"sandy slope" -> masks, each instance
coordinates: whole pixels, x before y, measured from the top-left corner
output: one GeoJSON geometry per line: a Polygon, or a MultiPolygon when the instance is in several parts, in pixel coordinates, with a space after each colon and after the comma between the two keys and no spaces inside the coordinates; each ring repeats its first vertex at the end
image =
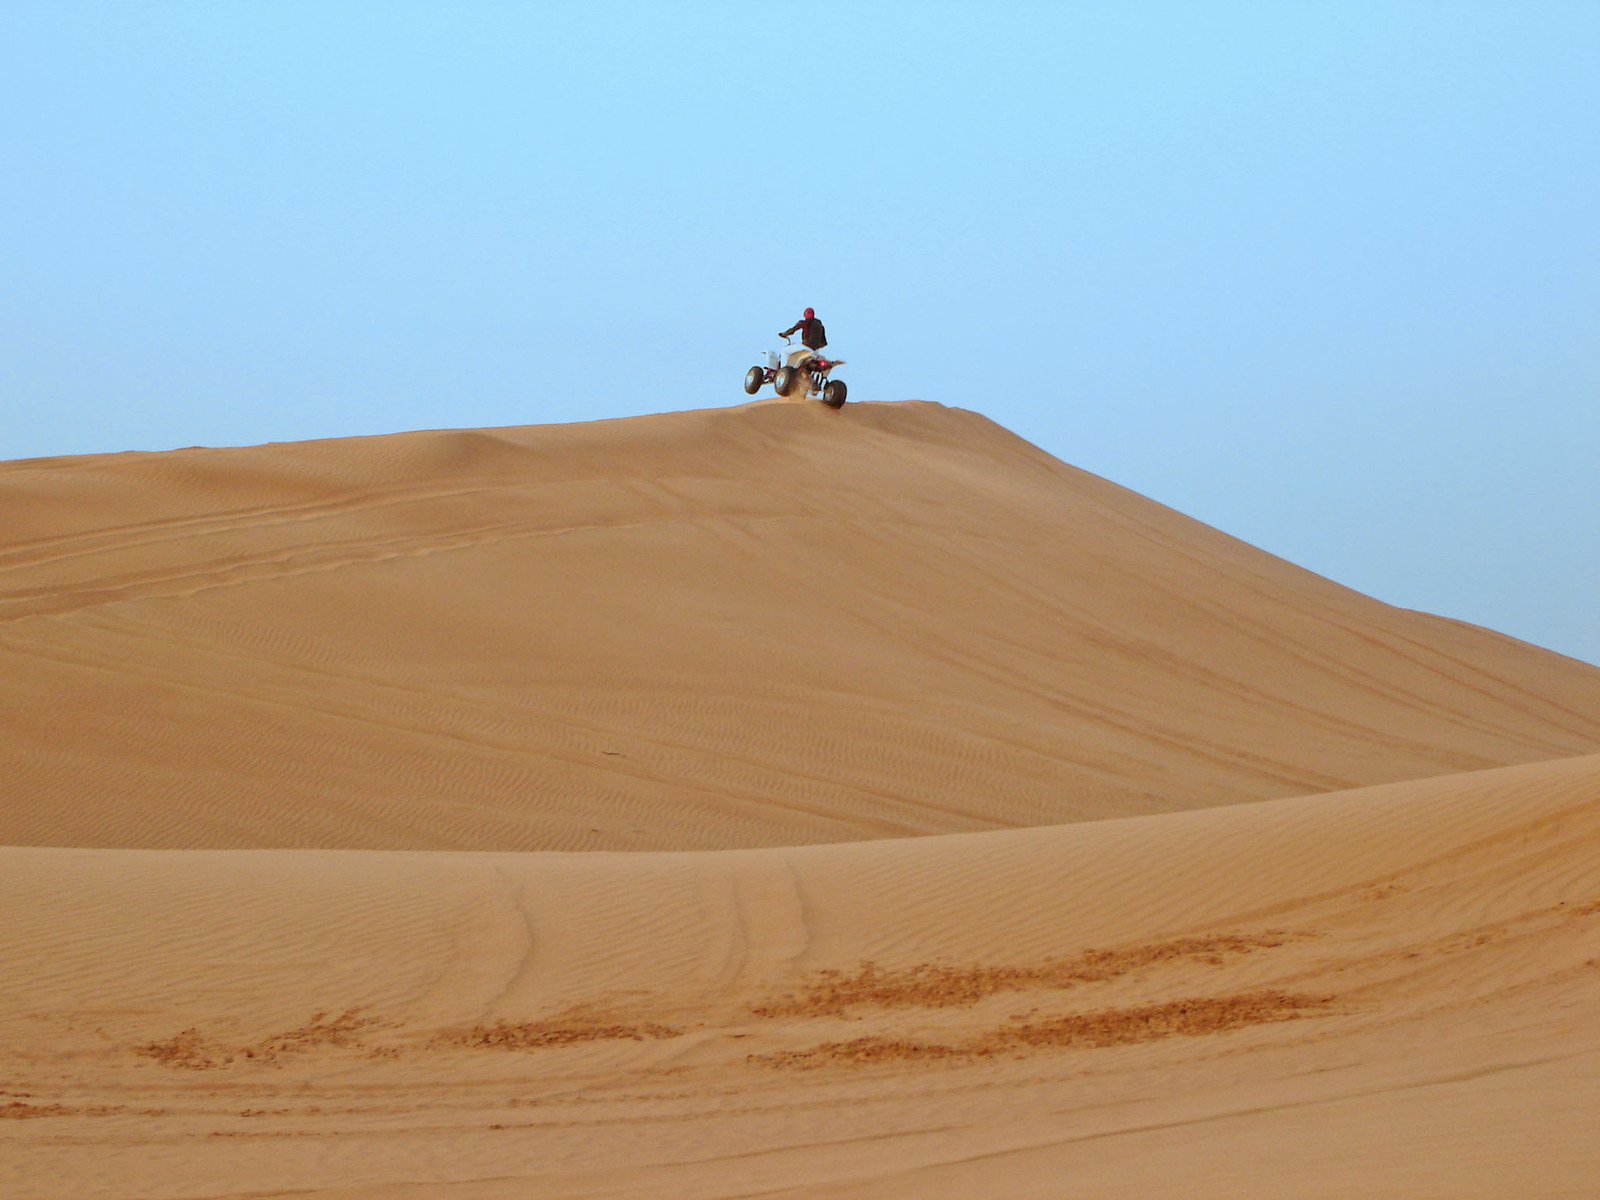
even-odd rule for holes
{"type": "Polygon", "coordinates": [[[0,1123],[0,1191],[15,1196],[687,1196],[1250,1195],[1581,1196],[1600,1168],[1600,755],[1338,794],[1037,830],[718,853],[593,854],[8,850],[0,854],[0,955],[10,968],[0,1070],[18,1118],[0,1123]]]}
{"type": "Polygon", "coordinates": [[[1484,631],[1387,608],[1052,459],[976,414],[924,404],[822,406],[771,403],[581,426],[419,434],[250,448],[0,464],[0,773],[8,782],[0,844],[194,848],[687,849],[814,843],[1038,825],[1296,795],[1591,752],[1600,747],[1600,671],[1484,631]]]}
{"type": "Polygon", "coordinates": [[[971,1197],[1593,1196],[1600,1157],[1600,671],[1484,631],[1382,606],[1057,462],[976,415],[930,405],[766,405],[594,425],[0,465],[0,1198],[233,1197],[971,1197]]]}

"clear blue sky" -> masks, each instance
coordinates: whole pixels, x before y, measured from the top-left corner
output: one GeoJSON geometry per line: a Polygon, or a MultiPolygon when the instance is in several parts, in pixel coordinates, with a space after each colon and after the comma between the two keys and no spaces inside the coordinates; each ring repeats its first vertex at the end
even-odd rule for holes
{"type": "Polygon", "coordinates": [[[742,402],[741,374],[808,303],[820,310],[856,399],[929,399],[979,410],[1053,453],[1386,601],[1459,617],[1600,663],[1600,3],[1518,2],[825,4],[18,2],[0,6],[0,458],[590,419],[742,402]]]}

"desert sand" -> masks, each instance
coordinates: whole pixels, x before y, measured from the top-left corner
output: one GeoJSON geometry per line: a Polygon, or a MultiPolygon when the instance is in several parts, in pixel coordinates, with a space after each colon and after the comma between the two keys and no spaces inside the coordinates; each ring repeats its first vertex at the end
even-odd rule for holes
{"type": "Polygon", "coordinates": [[[1593,1196],[1600,1177],[1600,670],[1479,628],[1383,605],[1054,459],[977,414],[936,405],[764,403],[603,423],[0,463],[0,1196],[23,1197],[1408,1197],[1593,1196]]]}

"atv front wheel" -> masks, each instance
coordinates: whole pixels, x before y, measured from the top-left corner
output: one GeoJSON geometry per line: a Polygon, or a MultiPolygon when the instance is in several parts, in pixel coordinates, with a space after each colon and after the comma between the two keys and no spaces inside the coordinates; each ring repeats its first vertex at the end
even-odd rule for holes
{"type": "Polygon", "coordinates": [[[765,382],[765,374],[762,368],[758,366],[752,366],[744,378],[744,389],[747,394],[754,395],[765,382]]]}
{"type": "Polygon", "coordinates": [[[836,409],[841,408],[845,404],[847,395],[847,384],[841,380],[828,381],[823,390],[822,399],[824,403],[836,409]]]}
{"type": "Polygon", "coordinates": [[[784,366],[777,369],[774,378],[774,386],[779,396],[787,397],[793,389],[798,373],[793,367],[784,366]]]}

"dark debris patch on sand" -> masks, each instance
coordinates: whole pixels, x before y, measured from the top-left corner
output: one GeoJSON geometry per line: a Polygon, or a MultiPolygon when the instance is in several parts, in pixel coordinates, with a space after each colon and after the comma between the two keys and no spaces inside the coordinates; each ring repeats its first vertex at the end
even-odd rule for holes
{"type": "Polygon", "coordinates": [[[57,1117],[80,1116],[113,1116],[129,1111],[124,1105],[65,1105],[57,1103],[33,1104],[22,1101],[0,1102],[0,1120],[20,1120],[57,1117]]]}
{"type": "Polygon", "coordinates": [[[1023,1019],[947,1043],[876,1035],[824,1043],[806,1049],[749,1056],[748,1061],[770,1066],[807,1068],[831,1064],[972,1060],[1053,1048],[1102,1048],[1146,1042],[1177,1036],[1202,1036],[1262,1024],[1295,1020],[1327,1010],[1335,1000],[1330,996],[1267,989],[1222,997],[1193,998],[1035,1020],[1023,1019]]]}
{"type": "Polygon", "coordinates": [[[444,1031],[431,1040],[433,1046],[523,1051],[608,1040],[646,1041],[678,1037],[682,1031],[674,1027],[648,1022],[607,1022],[566,1019],[551,1019],[546,1021],[523,1022],[500,1021],[444,1031]]]}
{"type": "Polygon", "coordinates": [[[955,966],[929,963],[890,971],[868,961],[851,974],[835,970],[821,972],[796,993],[753,1006],[752,1013],[763,1018],[841,1016],[853,1008],[939,1008],[971,1006],[997,993],[1037,989],[1066,989],[1084,984],[1107,981],[1143,968],[1180,960],[1216,966],[1252,951],[1275,948],[1291,940],[1292,934],[1275,930],[1254,934],[1189,937],[1114,949],[1088,949],[1076,955],[1027,966],[955,966]]]}
{"type": "Polygon", "coordinates": [[[271,1064],[285,1058],[321,1048],[364,1048],[364,1033],[382,1024],[378,1019],[361,1016],[362,1008],[351,1008],[335,1016],[320,1011],[298,1027],[247,1044],[230,1044],[208,1037],[195,1028],[186,1029],[167,1039],[133,1046],[133,1053],[173,1068],[189,1070],[209,1070],[242,1061],[271,1064]]]}

